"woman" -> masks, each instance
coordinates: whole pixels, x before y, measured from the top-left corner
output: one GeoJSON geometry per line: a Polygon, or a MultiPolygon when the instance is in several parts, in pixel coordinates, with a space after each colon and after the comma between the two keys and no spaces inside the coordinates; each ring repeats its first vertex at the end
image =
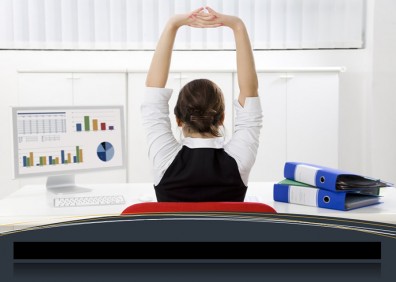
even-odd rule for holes
{"type": "Polygon", "coordinates": [[[208,7],[198,9],[188,14],[172,16],[167,23],[157,45],[146,80],[146,89],[145,100],[141,107],[142,113],[143,125],[146,129],[149,148],[148,154],[154,169],[154,186],[158,201],[243,201],[246,193],[249,174],[255,160],[258,148],[262,117],[262,113],[258,93],[258,83],[251,46],[246,28],[242,20],[234,16],[221,14],[208,7]],[[216,84],[206,79],[194,80],[183,87],[180,92],[174,112],[176,116],[177,123],[182,129],[184,138],[180,144],[173,136],[170,123],[168,102],[173,90],[164,88],[168,78],[173,46],[178,29],[186,25],[195,28],[217,28],[223,26],[232,29],[235,37],[238,81],[240,92],[238,99],[233,102],[236,114],[234,134],[226,145],[218,129],[224,122],[224,101],[222,92],[216,84]]]}

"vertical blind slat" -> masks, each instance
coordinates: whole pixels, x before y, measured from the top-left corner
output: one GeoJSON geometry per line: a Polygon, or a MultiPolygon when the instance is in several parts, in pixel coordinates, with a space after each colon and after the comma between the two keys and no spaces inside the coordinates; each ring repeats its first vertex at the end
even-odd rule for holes
{"type": "Polygon", "coordinates": [[[110,14],[109,18],[110,20],[110,39],[111,47],[116,49],[120,49],[125,48],[126,34],[126,16],[124,12],[126,7],[125,0],[121,0],[117,1],[110,1],[110,14]]]}
{"type": "Polygon", "coordinates": [[[256,0],[255,3],[255,9],[258,11],[262,11],[255,17],[254,22],[254,26],[256,27],[254,33],[254,37],[255,39],[253,43],[252,41],[253,47],[253,48],[262,49],[267,49],[268,36],[269,36],[268,32],[268,28],[263,28],[268,26],[268,24],[269,16],[268,18],[269,13],[268,13],[270,5],[269,4],[270,0],[256,0]]]}
{"type": "Polygon", "coordinates": [[[315,0],[303,0],[303,10],[302,19],[303,17],[302,26],[302,43],[305,48],[313,48],[317,47],[318,41],[317,43],[318,31],[318,7],[319,1],[315,0]]]}
{"type": "Polygon", "coordinates": [[[141,0],[130,0],[126,2],[126,30],[128,43],[128,47],[134,49],[141,49],[142,35],[142,30],[140,27],[142,20],[141,10],[142,2],[141,0]]]}
{"type": "Polygon", "coordinates": [[[62,44],[66,49],[71,48],[77,48],[78,39],[76,29],[77,31],[77,16],[75,12],[76,10],[76,0],[62,0],[61,5],[61,28],[62,40],[62,44]]]}
{"type": "Polygon", "coordinates": [[[94,0],[94,10],[95,42],[97,49],[104,49],[109,48],[110,36],[110,5],[108,0],[94,0]]]}
{"type": "Polygon", "coordinates": [[[61,43],[62,39],[61,32],[61,2],[58,1],[46,0],[44,10],[45,8],[45,30],[46,44],[47,48],[61,48],[61,43]]]}
{"type": "Polygon", "coordinates": [[[30,38],[28,31],[28,1],[26,0],[20,0],[18,1],[13,2],[13,19],[14,33],[15,47],[20,48],[26,48],[30,45],[28,45],[30,38]]]}
{"type": "Polygon", "coordinates": [[[280,49],[284,48],[285,41],[286,35],[286,27],[287,29],[285,18],[284,16],[286,11],[286,0],[272,0],[271,3],[271,11],[270,9],[271,17],[270,36],[271,48],[276,49],[280,49]]]}
{"type": "Polygon", "coordinates": [[[334,17],[334,25],[333,30],[334,42],[336,46],[344,46],[344,40],[347,40],[345,24],[349,21],[346,19],[345,6],[346,8],[345,1],[339,0],[334,0],[335,4],[334,17]]]}
{"type": "Polygon", "coordinates": [[[290,49],[296,49],[301,48],[302,28],[302,0],[297,0],[293,1],[287,1],[286,6],[286,26],[285,45],[290,49]]]}
{"type": "Polygon", "coordinates": [[[318,48],[326,48],[326,46],[333,45],[332,41],[331,30],[332,23],[331,22],[332,20],[331,13],[327,12],[332,10],[331,0],[321,0],[319,4],[318,13],[319,20],[318,27],[318,48]]]}
{"type": "Polygon", "coordinates": [[[34,2],[28,2],[28,31],[30,38],[30,43],[33,48],[42,48],[43,44],[46,40],[45,36],[44,19],[45,15],[44,14],[44,0],[37,0],[34,2]]]}
{"type": "Polygon", "coordinates": [[[347,7],[346,11],[348,20],[347,23],[348,38],[352,40],[347,44],[356,47],[358,47],[362,45],[362,39],[361,41],[362,36],[363,36],[361,27],[363,24],[363,5],[361,5],[361,1],[359,0],[349,0],[351,1],[347,1],[347,7]]]}
{"type": "Polygon", "coordinates": [[[156,0],[145,0],[143,5],[142,8],[142,15],[144,15],[144,20],[142,21],[143,35],[143,40],[142,44],[144,49],[150,49],[151,47],[152,42],[155,42],[158,32],[158,1],[156,0]]]}
{"type": "Polygon", "coordinates": [[[92,43],[94,42],[94,23],[93,6],[93,2],[90,0],[80,1],[79,0],[77,8],[77,18],[78,26],[77,30],[78,34],[78,39],[79,47],[83,49],[88,49],[94,47],[92,43]]]}
{"type": "Polygon", "coordinates": [[[11,48],[13,47],[14,37],[14,28],[13,23],[14,23],[12,10],[13,12],[13,5],[12,0],[3,0],[5,1],[0,1],[0,44],[6,48],[11,48]]]}

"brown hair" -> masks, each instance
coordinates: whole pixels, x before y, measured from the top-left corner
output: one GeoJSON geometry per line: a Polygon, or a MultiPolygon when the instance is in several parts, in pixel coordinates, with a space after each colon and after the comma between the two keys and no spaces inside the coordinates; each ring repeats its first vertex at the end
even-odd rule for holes
{"type": "Polygon", "coordinates": [[[197,79],[188,83],[180,90],[177,102],[174,111],[176,117],[182,121],[191,131],[201,133],[208,133],[217,137],[221,136],[218,126],[222,125],[222,119],[224,115],[224,98],[221,89],[212,81],[205,79],[197,79]]]}

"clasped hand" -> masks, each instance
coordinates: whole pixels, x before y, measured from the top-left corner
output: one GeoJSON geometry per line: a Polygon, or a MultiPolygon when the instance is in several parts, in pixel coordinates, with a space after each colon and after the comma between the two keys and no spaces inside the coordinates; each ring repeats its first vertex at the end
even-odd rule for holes
{"type": "Polygon", "coordinates": [[[237,17],[229,15],[219,13],[215,11],[209,7],[202,7],[189,13],[185,14],[174,15],[170,20],[170,23],[178,28],[185,25],[196,28],[214,28],[222,26],[226,26],[233,29],[237,27],[242,21],[237,17]]]}

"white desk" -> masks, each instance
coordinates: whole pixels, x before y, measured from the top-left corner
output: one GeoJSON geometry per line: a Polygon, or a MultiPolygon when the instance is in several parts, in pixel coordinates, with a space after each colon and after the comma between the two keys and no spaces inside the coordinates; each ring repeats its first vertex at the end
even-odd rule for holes
{"type": "MultiPolygon", "coordinates": [[[[129,184],[121,184],[83,185],[92,189],[94,194],[104,195],[105,194],[120,194],[124,195],[126,202],[124,205],[117,205],[82,207],[55,208],[50,204],[51,197],[47,192],[45,187],[41,185],[36,185],[26,186],[0,201],[0,232],[15,230],[39,225],[92,217],[118,215],[127,207],[136,203],[142,202],[142,196],[150,196],[155,201],[155,192],[151,183],[131,183],[129,184]]],[[[247,194],[247,198],[251,200],[256,199],[275,208],[278,213],[301,214],[364,220],[396,224],[396,188],[388,188],[382,189],[383,203],[350,211],[340,211],[306,206],[277,202],[273,201],[273,182],[251,182],[247,194]]]]}

